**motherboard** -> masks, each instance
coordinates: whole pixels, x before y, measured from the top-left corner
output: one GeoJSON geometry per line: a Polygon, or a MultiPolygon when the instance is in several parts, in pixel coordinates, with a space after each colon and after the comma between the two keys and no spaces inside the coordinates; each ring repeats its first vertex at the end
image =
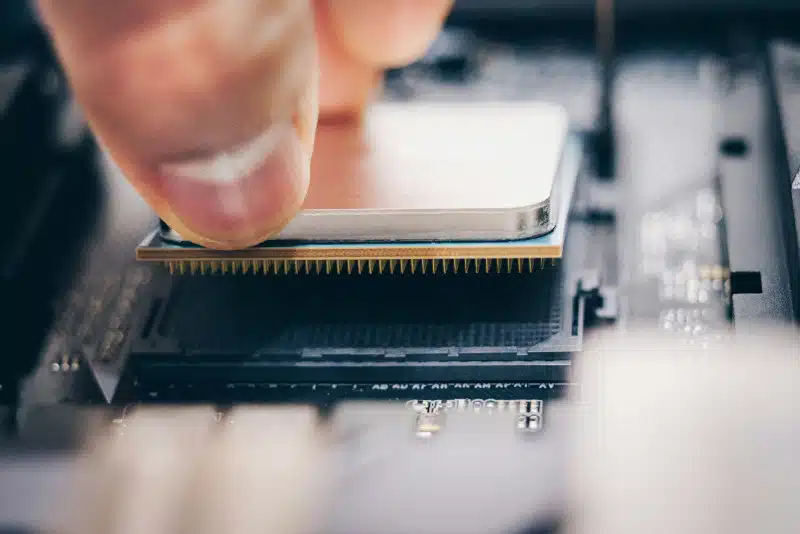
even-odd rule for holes
{"type": "MultiPolygon", "coordinates": [[[[596,329],[636,325],[657,328],[698,347],[707,346],[738,321],[792,317],[790,251],[782,245],[783,214],[760,218],[756,241],[738,206],[748,198],[767,202],[782,178],[754,184],[745,177],[764,165],[772,121],[768,61],[746,38],[697,36],[674,44],[667,36],[645,47],[637,34],[622,42],[609,89],[591,40],[583,33],[532,36],[492,26],[449,27],[421,62],[387,74],[385,98],[394,102],[532,100],[555,102],[566,109],[581,150],[581,168],[566,224],[563,257],[558,261],[542,261],[528,269],[483,269],[480,262],[447,272],[361,273],[347,267],[311,276],[182,276],[158,264],[137,262],[133,252],[158,221],[86,135],[73,123],[70,149],[47,163],[52,183],[60,185],[60,210],[44,209],[38,225],[45,229],[66,218],[76,220],[72,240],[59,239],[62,260],[55,269],[47,232],[31,232],[7,277],[10,298],[22,299],[31,286],[46,294],[40,310],[43,344],[18,343],[27,363],[8,373],[9,412],[21,421],[41,406],[102,403],[119,409],[140,403],[312,403],[326,409],[351,399],[406,402],[413,414],[449,409],[520,410],[522,414],[542,414],[549,400],[561,398],[571,388],[570,361],[596,329]],[[615,174],[598,173],[595,142],[603,113],[603,91],[612,90],[615,174]],[[781,250],[780,262],[767,260],[781,250]]],[[[63,99],[62,123],[76,113],[57,70],[41,58],[21,71],[13,94],[18,110],[39,98],[63,99]]]]}

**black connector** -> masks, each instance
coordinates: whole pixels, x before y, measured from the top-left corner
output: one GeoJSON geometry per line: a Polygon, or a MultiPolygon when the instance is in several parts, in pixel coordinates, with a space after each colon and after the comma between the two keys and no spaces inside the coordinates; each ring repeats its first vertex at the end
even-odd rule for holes
{"type": "Polygon", "coordinates": [[[599,178],[609,180],[613,179],[615,175],[615,163],[616,157],[613,112],[614,81],[615,77],[615,17],[613,0],[597,0],[595,17],[596,31],[596,48],[600,72],[600,99],[598,107],[598,115],[594,133],[591,144],[592,153],[594,158],[594,170],[599,178]]]}

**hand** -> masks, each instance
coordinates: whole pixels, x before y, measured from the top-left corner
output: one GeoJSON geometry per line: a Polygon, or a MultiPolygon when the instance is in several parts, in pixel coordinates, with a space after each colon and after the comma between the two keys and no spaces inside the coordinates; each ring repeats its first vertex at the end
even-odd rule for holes
{"type": "Polygon", "coordinates": [[[279,231],[298,212],[308,189],[310,160],[318,118],[358,117],[378,87],[383,69],[408,64],[423,54],[439,30],[454,0],[38,0],[40,11],[74,91],[99,142],[158,215],[185,238],[207,247],[231,249],[255,245],[279,231]]]}

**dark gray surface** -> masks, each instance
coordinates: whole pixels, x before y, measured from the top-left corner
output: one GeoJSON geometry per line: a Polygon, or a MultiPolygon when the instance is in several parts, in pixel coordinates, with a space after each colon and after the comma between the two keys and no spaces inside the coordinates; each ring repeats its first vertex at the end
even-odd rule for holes
{"type": "Polygon", "coordinates": [[[797,42],[785,41],[778,41],[770,45],[771,80],[775,99],[773,110],[775,123],[774,136],[776,144],[776,159],[780,162],[777,186],[780,197],[776,204],[783,212],[785,229],[789,236],[785,242],[789,265],[789,272],[793,290],[793,303],[796,319],[800,322],[800,235],[798,231],[800,227],[800,47],[797,42]]]}
{"type": "Polygon", "coordinates": [[[767,63],[761,49],[746,43],[733,51],[736,66],[727,73],[726,83],[721,88],[719,114],[720,140],[742,140],[747,146],[746,152],[740,155],[721,153],[718,170],[726,221],[728,259],[732,272],[760,272],[762,289],[760,294],[733,294],[733,308],[735,323],[742,326],[768,321],[791,322],[795,318],[790,281],[792,264],[785,243],[796,238],[784,224],[781,197],[786,194],[781,185],[782,177],[775,159],[776,154],[772,108],[772,97],[767,79],[767,63]]]}

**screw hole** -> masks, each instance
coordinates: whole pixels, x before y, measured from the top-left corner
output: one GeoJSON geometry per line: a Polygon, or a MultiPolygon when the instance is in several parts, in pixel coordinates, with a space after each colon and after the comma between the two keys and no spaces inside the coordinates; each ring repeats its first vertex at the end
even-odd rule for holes
{"type": "Polygon", "coordinates": [[[746,140],[741,137],[727,137],[721,142],[720,147],[721,152],[726,156],[730,157],[741,158],[745,157],[749,151],[749,146],[746,140]]]}

